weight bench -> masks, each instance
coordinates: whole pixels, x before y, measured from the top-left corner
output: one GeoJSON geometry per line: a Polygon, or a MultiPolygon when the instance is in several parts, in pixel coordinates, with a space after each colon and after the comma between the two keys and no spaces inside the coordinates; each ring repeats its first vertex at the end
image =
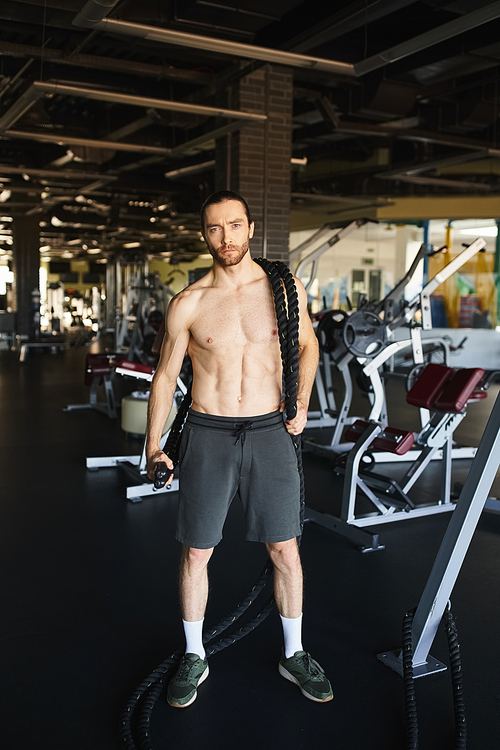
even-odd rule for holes
{"type": "Polygon", "coordinates": [[[85,365],[84,384],[90,387],[89,402],[85,404],[75,404],[66,406],[64,411],[68,411],[84,409],[93,409],[105,413],[111,418],[117,418],[116,402],[113,389],[112,378],[117,367],[123,365],[123,356],[112,353],[100,353],[98,354],[87,354],[85,361],[85,365]],[[102,383],[104,387],[106,402],[98,402],[98,389],[102,383]]]}
{"type": "Polygon", "coordinates": [[[448,511],[455,507],[451,500],[451,456],[453,432],[466,415],[467,402],[486,398],[487,392],[478,388],[484,376],[484,370],[478,368],[457,370],[437,364],[429,364],[407,394],[406,401],[419,408],[429,409],[432,413],[431,419],[417,436],[411,432],[390,427],[383,427],[380,423],[357,420],[345,430],[344,440],[356,443],[343,460],[337,460],[334,467],[335,473],[345,475],[340,518],[307,509],[307,518],[348,537],[365,552],[384,548],[378,542],[378,535],[361,531],[361,527],[368,526],[448,511]],[[399,483],[363,468],[362,460],[367,450],[391,452],[395,457],[406,454],[415,443],[422,449],[399,483]],[[416,506],[407,494],[436,454],[442,449],[441,496],[438,503],[416,506]],[[355,513],[358,491],[368,499],[375,508],[375,512],[362,515],[355,513]]]}
{"type": "Polygon", "coordinates": [[[21,339],[17,337],[19,348],[19,362],[24,362],[26,358],[26,355],[29,349],[35,349],[48,348],[53,352],[66,348],[67,345],[64,337],[50,336],[48,337],[43,337],[36,339],[21,339]]]}

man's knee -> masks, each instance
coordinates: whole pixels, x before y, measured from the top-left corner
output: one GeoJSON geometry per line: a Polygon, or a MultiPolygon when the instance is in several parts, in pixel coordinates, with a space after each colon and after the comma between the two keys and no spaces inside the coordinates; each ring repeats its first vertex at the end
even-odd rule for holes
{"type": "Polygon", "coordinates": [[[300,568],[300,558],[296,538],[284,542],[272,543],[266,544],[267,550],[273,564],[280,569],[287,569],[292,570],[300,568]]]}
{"type": "Polygon", "coordinates": [[[200,569],[206,567],[213,552],[213,548],[206,549],[202,549],[184,546],[182,551],[181,564],[192,569],[200,569]]]}

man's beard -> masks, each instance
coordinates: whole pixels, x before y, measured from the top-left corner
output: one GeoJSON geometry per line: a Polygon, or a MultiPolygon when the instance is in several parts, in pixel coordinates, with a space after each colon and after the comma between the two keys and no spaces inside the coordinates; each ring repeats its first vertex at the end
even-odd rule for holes
{"type": "Polygon", "coordinates": [[[222,267],[230,267],[239,264],[250,248],[248,239],[243,245],[230,245],[230,247],[233,252],[230,254],[224,254],[225,246],[223,246],[217,249],[207,243],[210,252],[213,258],[215,263],[222,267]]]}

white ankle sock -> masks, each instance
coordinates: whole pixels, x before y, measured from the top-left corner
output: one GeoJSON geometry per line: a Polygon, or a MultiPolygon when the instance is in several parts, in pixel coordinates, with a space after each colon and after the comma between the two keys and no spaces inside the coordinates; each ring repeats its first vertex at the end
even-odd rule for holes
{"type": "Polygon", "coordinates": [[[200,658],[204,659],[206,655],[202,639],[202,633],[204,618],[203,620],[192,622],[182,620],[186,639],[186,653],[190,653],[197,654],[200,658]]]}
{"type": "Polygon", "coordinates": [[[286,618],[280,615],[283,627],[285,658],[289,658],[299,651],[303,650],[302,645],[302,614],[296,618],[286,618]]]}

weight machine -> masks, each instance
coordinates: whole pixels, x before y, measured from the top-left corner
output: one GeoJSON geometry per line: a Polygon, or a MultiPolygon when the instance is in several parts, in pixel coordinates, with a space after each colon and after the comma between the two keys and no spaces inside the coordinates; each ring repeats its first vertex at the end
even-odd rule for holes
{"type": "Polygon", "coordinates": [[[161,281],[158,274],[145,274],[137,273],[131,276],[125,304],[125,312],[120,324],[117,328],[116,351],[128,351],[128,360],[133,361],[134,359],[145,360],[144,350],[145,334],[144,327],[152,311],[159,311],[165,317],[170,299],[175,295],[170,287],[161,281]]]}
{"type": "Polygon", "coordinates": [[[453,432],[465,417],[467,402],[486,398],[487,394],[480,386],[485,372],[480,368],[454,370],[445,366],[430,363],[407,394],[407,402],[419,408],[434,412],[431,418],[415,439],[413,432],[384,426],[379,423],[358,420],[346,429],[345,438],[355,443],[343,461],[340,455],[334,466],[334,473],[345,474],[340,517],[321,513],[308,508],[307,518],[349,538],[365,552],[383,549],[378,540],[378,535],[360,530],[364,527],[449,511],[455,508],[451,498],[451,467],[453,432]],[[364,451],[385,451],[393,457],[408,455],[415,441],[421,448],[400,482],[396,482],[363,466],[364,451]],[[440,496],[437,502],[416,505],[407,495],[438,451],[442,451],[440,496]],[[356,510],[358,495],[369,501],[374,512],[362,513],[356,510]]]}
{"type": "MultiPolygon", "coordinates": [[[[375,304],[367,303],[360,309],[349,314],[344,311],[329,311],[322,316],[317,326],[317,334],[322,352],[322,363],[316,372],[316,386],[323,412],[330,417],[334,426],[334,433],[329,446],[319,446],[311,440],[304,440],[306,448],[323,453],[326,449],[338,451],[344,428],[356,418],[349,417],[353,390],[350,365],[356,359],[362,366],[362,374],[371,385],[371,409],[367,419],[381,422],[382,426],[387,426],[387,415],[385,389],[380,370],[394,356],[406,349],[411,348],[414,365],[424,365],[424,352],[421,331],[432,329],[432,322],[430,301],[433,291],[486,245],[485,241],[480,237],[463,251],[440,272],[408,303],[401,301],[403,290],[413,275],[420,261],[428,254],[426,246],[422,245],[406,275],[383,300],[375,304]],[[330,374],[325,386],[322,381],[332,364],[336,365],[342,376],[345,388],[343,400],[339,409],[334,408],[330,374]],[[404,325],[409,327],[411,337],[398,341],[391,341],[395,330],[404,325]],[[414,319],[417,311],[421,311],[421,323],[416,323],[414,319]]],[[[426,338],[426,343],[441,348],[444,364],[449,364],[450,344],[442,338],[426,338]]],[[[421,410],[422,426],[428,421],[429,415],[427,410],[421,410]]],[[[460,457],[470,457],[474,455],[473,449],[467,449],[467,453],[461,452],[460,457]]],[[[308,420],[308,427],[320,426],[315,418],[308,420]]],[[[388,457],[383,456],[381,460],[394,460],[394,456],[388,457]]],[[[308,259],[299,264],[297,272],[308,259]]]]}

